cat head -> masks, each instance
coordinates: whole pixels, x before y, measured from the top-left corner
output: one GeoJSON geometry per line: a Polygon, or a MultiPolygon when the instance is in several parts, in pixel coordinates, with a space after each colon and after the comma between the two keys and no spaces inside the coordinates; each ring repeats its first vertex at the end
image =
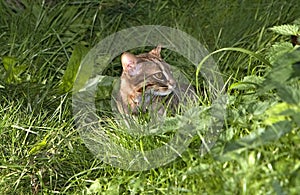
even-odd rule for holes
{"type": "Polygon", "coordinates": [[[148,53],[136,55],[126,52],[122,54],[121,59],[123,70],[121,79],[125,79],[131,86],[134,86],[136,92],[146,93],[150,93],[154,95],[163,96],[168,95],[175,89],[176,83],[173,77],[169,64],[162,59],[160,54],[161,50],[160,45],[152,50],[148,53]]]}

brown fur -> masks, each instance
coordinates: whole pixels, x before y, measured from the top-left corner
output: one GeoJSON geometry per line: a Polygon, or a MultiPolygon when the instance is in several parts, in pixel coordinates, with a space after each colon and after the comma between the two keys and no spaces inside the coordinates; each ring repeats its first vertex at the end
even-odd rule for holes
{"type": "Polygon", "coordinates": [[[162,104],[168,104],[173,108],[181,102],[181,97],[186,91],[195,92],[186,85],[178,85],[173,76],[169,65],[162,59],[160,54],[161,50],[161,46],[159,46],[147,53],[136,55],[126,52],[122,54],[121,59],[123,70],[121,78],[120,88],[117,99],[117,107],[119,112],[129,114],[129,113],[136,114],[140,112],[155,111],[161,114],[165,114],[165,108],[162,104]]]}

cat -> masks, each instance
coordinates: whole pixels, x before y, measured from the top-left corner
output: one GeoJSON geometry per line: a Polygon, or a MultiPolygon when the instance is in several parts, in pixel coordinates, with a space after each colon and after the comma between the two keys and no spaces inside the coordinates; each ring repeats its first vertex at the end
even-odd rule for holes
{"type": "Polygon", "coordinates": [[[116,100],[117,108],[120,113],[131,114],[136,115],[140,113],[151,112],[157,112],[159,116],[166,114],[167,107],[174,112],[180,103],[186,103],[188,99],[197,100],[194,89],[190,86],[182,83],[177,83],[172,73],[170,65],[161,58],[161,46],[158,46],[149,52],[136,55],[126,52],[121,55],[121,62],[123,70],[120,80],[120,87],[116,100]]]}

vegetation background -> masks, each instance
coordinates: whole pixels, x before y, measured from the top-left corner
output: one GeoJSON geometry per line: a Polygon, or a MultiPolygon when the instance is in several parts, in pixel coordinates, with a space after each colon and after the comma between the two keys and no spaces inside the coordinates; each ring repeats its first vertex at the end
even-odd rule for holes
{"type": "MultiPolygon", "coordinates": [[[[300,5],[298,0],[284,1],[269,0],[189,1],[172,0],[168,1],[133,1],[106,0],[94,1],[33,1],[1,0],[0,5],[0,110],[0,193],[5,194],[236,194],[297,194],[300,189],[300,177],[299,98],[299,67],[293,65],[300,61],[290,42],[290,36],[282,36],[268,29],[283,24],[290,24],[300,17],[300,5]],[[68,68],[72,67],[71,58],[76,55],[75,48],[84,54],[102,39],[111,34],[125,28],[147,24],[174,27],[186,32],[200,41],[210,52],[227,47],[241,48],[252,52],[223,51],[213,55],[227,84],[229,98],[229,113],[215,151],[201,157],[197,151],[199,138],[195,138],[188,150],[173,162],[161,167],[147,171],[136,172],[119,169],[104,163],[94,157],[86,147],[74,126],[72,113],[70,87],[75,78],[64,76],[68,68]],[[257,54],[268,61],[261,61],[257,54]],[[280,47],[274,47],[280,41],[280,47]],[[277,55],[280,50],[283,54],[277,55]]],[[[165,50],[166,60],[171,64],[183,64],[185,60],[165,50]]],[[[122,70],[117,58],[112,64],[112,69],[107,71],[116,77],[122,70]]],[[[106,128],[113,128],[112,123],[106,128]]]]}

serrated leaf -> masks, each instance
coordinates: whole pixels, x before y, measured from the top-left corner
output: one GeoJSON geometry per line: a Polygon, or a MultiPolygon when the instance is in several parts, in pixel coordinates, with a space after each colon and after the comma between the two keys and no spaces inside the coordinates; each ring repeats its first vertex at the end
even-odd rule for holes
{"type": "Polygon", "coordinates": [[[270,30],[272,30],[272,31],[282,35],[295,35],[299,34],[299,27],[296,25],[292,25],[286,24],[288,25],[283,25],[271,27],[270,30]]]}
{"type": "Polygon", "coordinates": [[[292,44],[288,42],[284,42],[280,43],[276,43],[273,45],[272,46],[269,50],[267,55],[269,60],[271,64],[274,64],[275,61],[279,59],[279,57],[280,57],[284,54],[288,52],[291,52],[293,49],[294,48],[292,44]]]}
{"type": "Polygon", "coordinates": [[[284,54],[274,62],[271,71],[267,74],[266,78],[262,84],[263,87],[260,89],[260,93],[264,93],[265,91],[270,90],[275,88],[284,87],[289,80],[295,77],[297,77],[296,70],[295,68],[299,68],[295,65],[300,61],[300,52],[299,50],[295,50],[291,52],[289,52],[284,54]]]}
{"type": "Polygon", "coordinates": [[[300,91],[290,86],[278,84],[277,91],[278,96],[284,101],[290,104],[292,104],[297,105],[300,101],[300,91]]]}
{"type": "Polygon", "coordinates": [[[271,103],[267,101],[260,101],[252,105],[252,107],[251,107],[253,115],[259,116],[260,115],[264,114],[267,109],[269,108],[271,103]]]}
{"type": "Polygon", "coordinates": [[[232,142],[226,144],[223,151],[223,154],[217,157],[219,160],[224,161],[235,159],[237,154],[242,150],[253,148],[264,145],[272,143],[272,142],[277,140],[283,136],[288,133],[293,129],[291,124],[290,121],[281,121],[271,126],[268,126],[266,129],[262,128],[256,130],[250,134],[244,137],[232,142]]]}

